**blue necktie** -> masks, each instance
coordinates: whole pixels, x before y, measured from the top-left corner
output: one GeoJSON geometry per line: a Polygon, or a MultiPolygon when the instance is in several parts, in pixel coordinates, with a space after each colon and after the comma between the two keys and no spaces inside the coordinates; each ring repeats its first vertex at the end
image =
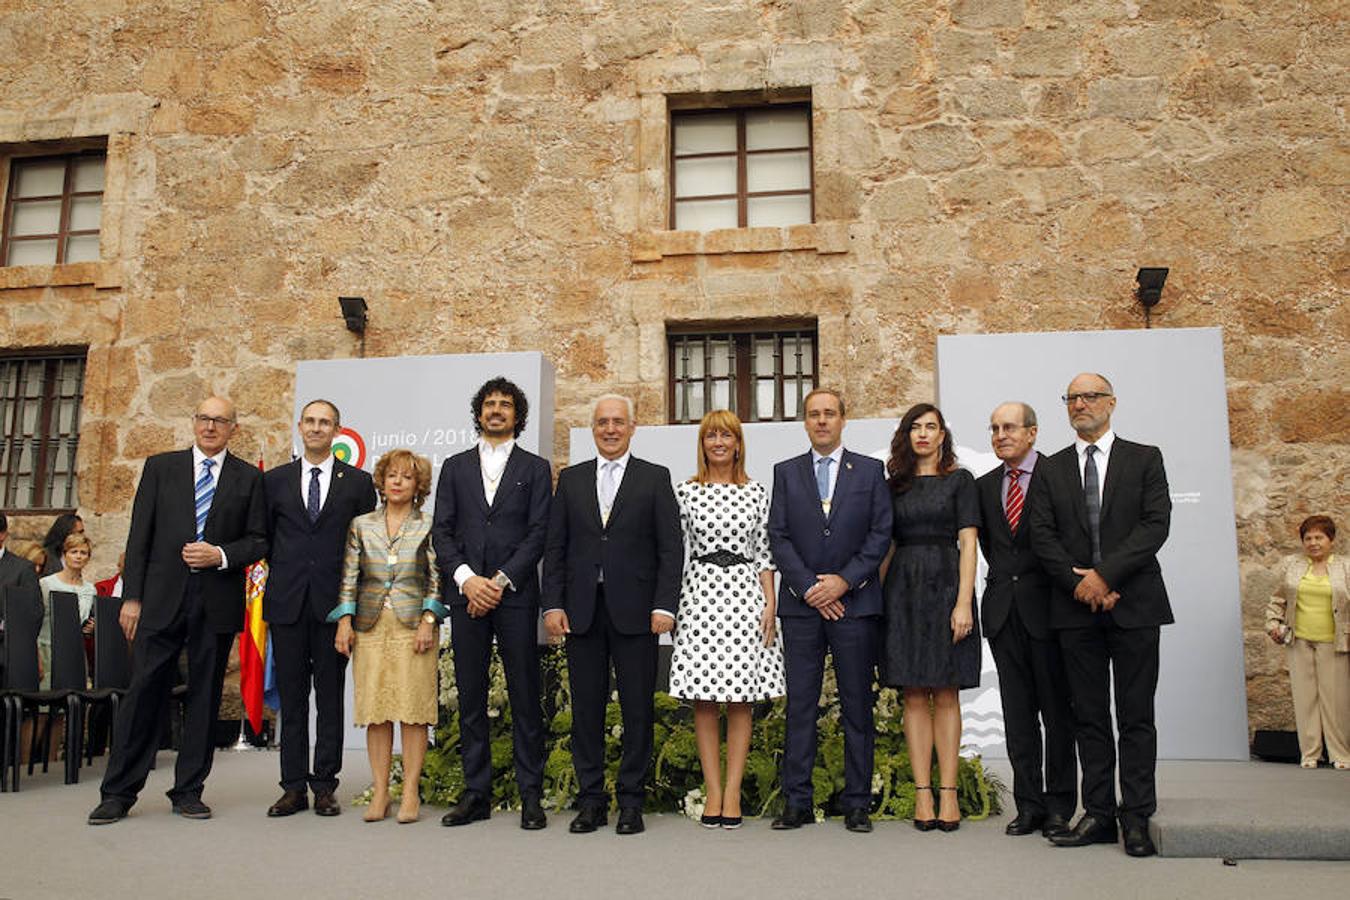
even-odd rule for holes
{"type": "Polygon", "coordinates": [[[1098,472],[1094,457],[1099,448],[1094,444],[1089,444],[1085,449],[1086,457],[1084,468],[1084,497],[1086,505],[1092,546],[1092,560],[1094,567],[1100,564],[1102,559],[1100,541],[1100,520],[1101,508],[1098,472]]]}
{"type": "Polygon", "coordinates": [[[311,479],[308,487],[307,502],[307,510],[311,523],[316,521],[320,514],[320,487],[319,480],[321,469],[314,466],[311,470],[311,479]]]}
{"type": "Polygon", "coordinates": [[[817,463],[816,479],[818,491],[818,497],[822,502],[830,499],[830,471],[829,467],[833,460],[831,457],[822,457],[817,463]]]}
{"type": "Polygon", "coordinates": [[[195,509],[196,537],[198,541],[203,540],[205,523],[212,503],[215,487],[211,472],[215,462],[209,458],[202,461],[202,472],[195,484],[195,509]]]}

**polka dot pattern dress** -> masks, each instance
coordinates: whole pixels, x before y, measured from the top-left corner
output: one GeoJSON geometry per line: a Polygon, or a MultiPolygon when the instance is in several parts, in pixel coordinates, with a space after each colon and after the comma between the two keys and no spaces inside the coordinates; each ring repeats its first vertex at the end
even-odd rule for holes
{"type": "Polygon", "coordinates": [[[768,495],[764,486],[754,481],[741,485],[686,482],[676,487],[685,543],[686,557],[671,667],[670,694],[678,698],[722,702],[750,702],[782,696],[785,690],[781,634],[776,631],[773,644],[765,648],[759,625],[765,602],[759,576],[763,570],[773,570],[767,533],[768,495]],[[725,567],[695,559],[722,549],[752,561],[725,567]]]}

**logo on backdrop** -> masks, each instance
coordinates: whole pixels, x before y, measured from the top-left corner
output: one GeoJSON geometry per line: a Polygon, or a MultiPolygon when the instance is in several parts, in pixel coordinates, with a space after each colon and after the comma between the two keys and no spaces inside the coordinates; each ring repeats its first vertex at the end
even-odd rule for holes
{"type": "Polygon", "coordinates": [[[366,449],[365,442],[359,432],[343,426],[334,440],[332,450],[334,457],[338,460],[358,468],[363,468],[366,460],[366,449]]]}

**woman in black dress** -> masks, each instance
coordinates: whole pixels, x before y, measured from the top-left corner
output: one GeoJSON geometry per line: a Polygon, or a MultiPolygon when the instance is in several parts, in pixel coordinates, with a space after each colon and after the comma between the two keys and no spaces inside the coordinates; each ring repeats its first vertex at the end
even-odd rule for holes
{"type": "Polygon", "coordinates": [[[957,467],[951,435],[938,408],[926,403],[913,406],[903,417],[892,441],[887,471],[893,496],[893,548],[884,581],[885,625],[880,678],[885,685],[904,689],[904,728],[916,784],[915,828],[954,831],[959,827],[960,815],[956,792],[961,728],[959,689],[978,685],[980,676],[980,645],[973,601],[979,514],[975,482],[969,471],[957,467]],[[933,748],[937,748],[940,794],[936,816],[931,781],[933,748]]]}

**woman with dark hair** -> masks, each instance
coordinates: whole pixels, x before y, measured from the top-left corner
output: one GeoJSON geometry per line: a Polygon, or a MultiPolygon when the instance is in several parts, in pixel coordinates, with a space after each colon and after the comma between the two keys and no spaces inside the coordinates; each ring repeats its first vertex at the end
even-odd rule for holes
{"type": "Polygon", "coordinates": [[[961,727],[959,689],[978,686],[980,675],[980,645],[974,602],[978,501],[972,473],[957,466],[951,435],[938,408],[924,402],[908,409],[893,437],[887,471],[893,496],[893,547],[888,566],[884,567],[885,624],[879,676],[882,684],[903,689],[905,734],[916,784],[914,824],[918,830],[956,831],[961,817],[956,795],[961,727]],[[933,749],[937,749],[940,795],[936,815],[931,782],[933,749]]]}
{"type": "Polygon", "coordinates": [[[67,513],[57,516],[43,540],[42,545],[47,556],[42,575],[49,575],[61,570],[65,539],[72,533],[83,533],[84,527],[81,517],[75,513],[67,513]]]}
{"type": "Polygon", "coordinates": [[[356,726],[367,726],[367,747],[374,783],[373,796],[363,820],[380,821],[388,815],[394,722],[399,722],[403,753],[404,784],[397,822],[412,823],[420,817],[419,779],[428,743],[428,729],[438,721],[436,630],[447,611],[440,601],[439,573],[430,536],[432,518],[420,510],[431,488],[431,464],[427,458],[402,447],[383,454],[375,464],[374,481],[383,506],[353,519],[350,525],[338,604],[327,618],[338,623],[334,646],[340,654],[352,657],[356,726]]]}
{"type": "Polygon", "coordinates": [[[1298,528],[1304,551],[1285,558],[1281,579],[1267,609],[1267,632],[1273,641],[1287,645],[1291,687],[1303,768],[1317,768],[1325,741],[1327,755],[1335,769],[1350,770],[1350,561],[1331,554],[1336,532],[1335,522],[1325,514],[1307,517],[1298,528]]]}
{"type": "Polygon", "coordinates": [[[706,801],[700,823],[706,827],[739,828],[743,821],[740,792],[751,742],[753,702],[782,696],[785,691],[782,640],[777,633],[776,600],[767,526],[769,505],[767,489],[746,475],[743,430],[738,416],[726,409],[707,412],[699,427],[696,475],[676,488],[686,551],[671,667],[669,694],[693,702],[696,740],[704,779],[706,801]],[[725,786],[721,777],[720,705],[725,703],[727,724],[725,786]]]}

